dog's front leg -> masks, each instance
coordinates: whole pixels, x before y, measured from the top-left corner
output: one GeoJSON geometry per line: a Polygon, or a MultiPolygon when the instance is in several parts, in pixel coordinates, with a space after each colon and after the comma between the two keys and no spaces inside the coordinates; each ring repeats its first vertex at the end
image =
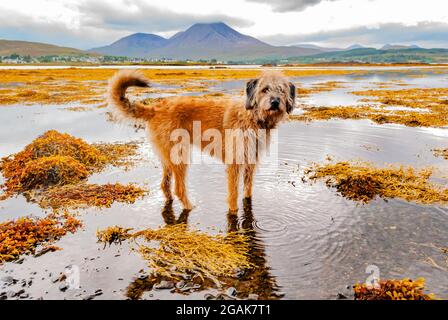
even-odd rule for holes
{"type": "Polygon", "coordinates": [[[252,193],[253,179],[256,167],[255,164],[248,164],[244,165],[244,198],[248,198],[248,199],[252,197],[252,193]]]}
{"type": "Polygon", "coordinates": [[[229,210],[232,212],[236,213],[238,210],[238,191],[239,183],[240,169],[240,165],[236,164],[231,164],[227,166],[228,184],[228,202],[229,210]]]}

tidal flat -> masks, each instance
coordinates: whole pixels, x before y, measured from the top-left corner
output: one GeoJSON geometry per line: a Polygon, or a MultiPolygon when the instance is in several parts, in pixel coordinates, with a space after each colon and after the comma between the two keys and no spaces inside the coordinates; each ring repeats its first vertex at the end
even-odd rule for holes
{"type": "MultiPolygon", "coordinates": [[[[400,67],[282,68],[297,87],[297,106],[289,121],[279,127],[278,161],[274,164],[262,163],[256,175],[252,203],[241,203],[238,217],[227,214],[225,173],[223,165],[211,163],[191,166],[189,173],[189,194],[196,207],[190,212],[183,212],[177,200],[167,204],[159,187],[162,168],[142,126],[116,121],[105,103],[107,80],[116,70],[112,68],[0,69],[0,159],[20,152],[35,139],[52,130],[79,139],[104,154],[112,148],[132,145],[132,150],[120,162],[101,166],[101,170],[88,170],[78,185],[69,184],[47,190],[44,205],[26,193],[17,192],[0,201],[0,231],[11,230],[11,222],[26,224],[50,221],[58,233],[52,237],[38,231],[40,242],[33,248],[0,263],[0,299],[319,299],[356,298],[352,286],[366,281],[374,268],[382,279],[425,279],[425,291],[443,299],[448,299],[448,209],[446,202],[448,183],[448,67],[400,67]],[[191,272],[201,260],[192,253],[173,274],[157,272],[167,261],[174,270],[177,259],[127,237],[127,233],[145,235],[148,230],[155,230],[148,242],[165,243],[173,250],[194,251],[199,239],[208,244],[223,259],[230,258],[229,268],[223,271],[201,265],[201,272],[191,272]],[[330,176],[307,182],[307,173],[314,168],[339,163],[368,163],[361,178],[347,180],[347,166],[340,172],[330,171],[338,179],[329,181],[330,176]],[[143,192],[129,201],[110,201],[94,199],[80,205],[81,192],[87,190],[90,198],[105,190],[110,194],[111,186],[120,186],[120,191],[132,186],[143,192]],[[376,176],[383,171],[392,176],[407,196],[394,196],[399,192],[385,192],[376,176]],[[415,174],[395,175],[391,168],[411,168],[415,174]],[[66,231],[60,226],[68,219],[76,219],[76,227],[66,231]],[[410,177],[417,180],[418,197],[409,189],[410,177]],[[373,190],[367,197],[354,195],[353,190],[366,190],[366,186],[373,190]],[[164,229],[179,232],[178,239],[168,238],[164,229]],[[419,188],[423,183],[432,193],[430,199],[419,188]],[[61,202],[69,193],[71,206],[61,202]],[[98,237],[108,231],[106,244],[98,237]],[[77,284],[74,288],[67,285],[67,277],[77,284]],[[440,194],[441,201],[431,201],[440,194]]],[[[148,101],[180,95],[244,99],[245,82],[263,71],[263,67],[224,69],[190,68],[150,68],[142,70],[152,83],[150,88],[130,90],[131,98],[148,101]]],[[[4,172],[0,177],[0,185],[9,184],[4,172]]],[[[31,191],[34,198],[40,196],[41,189],[31,191]]]]}

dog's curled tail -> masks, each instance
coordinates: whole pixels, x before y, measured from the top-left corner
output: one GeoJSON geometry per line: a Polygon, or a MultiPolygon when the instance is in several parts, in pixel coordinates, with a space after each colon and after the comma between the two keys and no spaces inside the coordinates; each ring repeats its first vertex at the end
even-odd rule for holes
{"type": "Polygon", "coordinates": [[[145,120],[149,120],[152,116],[154,111],[152,107],[136,102],[130,102],[126,96],[126,89],[133,86],[142,87],[149,87],[150,85],[149,80],[145,78],[141,71],[135,70],[120,70],[111,78],[109,80],[107,97],[108,105],[118,111],[123,116],[127,118],[145,120]]]}

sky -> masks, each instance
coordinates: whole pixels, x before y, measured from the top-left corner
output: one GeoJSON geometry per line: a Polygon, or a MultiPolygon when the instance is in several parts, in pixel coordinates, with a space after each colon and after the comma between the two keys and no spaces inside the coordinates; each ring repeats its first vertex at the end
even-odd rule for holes
{"type": "Polygon", "coordinates": [[[274,45],[287,45],[308,43],[330,47],[346,47],[355,43],[367,46],[379,47],[386,43],[407,45],[414,44],[424,47],[439,47],[448,48],[448,0],[235,0],[61,0],[14,0],[0,2],[0,39],[36,41],[84,49],[106,45],[124,36],[137,32],[152,33],[168,37],[198,22],[224,22],[242,33],[247,34],[274,45]]]}

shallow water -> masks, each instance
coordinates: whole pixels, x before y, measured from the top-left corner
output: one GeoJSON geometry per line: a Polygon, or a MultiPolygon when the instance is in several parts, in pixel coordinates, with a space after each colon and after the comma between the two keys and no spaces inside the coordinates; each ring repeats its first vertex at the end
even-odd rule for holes
{"type": "MultiPolygon", "coordinates": [[[[428,290],[444,298],[448,298],[448,272],[437,269],[425,263],[427,256],[441,262],[441,254],[429,245],[447,246],[448,240],[448,207],[422,206],[399,200],[376,200],[364,206],[342,198],[320,182],[311,185],[302,183],[301,176],[304,168],[312,162],[323,162],[328,154],[336,160],[362,159],[376,164],[397,163],[419,167],[434,166],[441,175],[448,172],[448,161],[433,156],[431,149],[447,147],[448,129],[410,128],[398,125],[376,125],[368,121],[332,121],[310,123],[288,122],[279,128],[279,152],[278,167],[261,167],[255,180],[252,208],[241,206],[237,222],[227,215],[225,171],[222,165],[192,165],[189,174],[189,195],[196,208],[187,216],[189,225],[208,232],[225,231],[238,227],[251,228],[253,233],[252,253],[263,275],[254,280],[260,292],[276,292],[286,299],[335,299],[338,293],[350,295],[350,286],[367,279],[366,267],[370,265],[378,266],[382,278],[426,277],[428,290]]],[[[104,293],[96,299],[124,299],[126,288],[147,270],[144,262],[136,252],[131,251],[128,244],[108,247],[96,243],[96,230],[115,225],[139,229],[158,227],[180,217],[181,211],[178,201],[174,201],[174,216],[164,208],[164,199],[159,187],[161,171],[158,161],[149,144],[145,142],[145,133],[130,126],[107,121],[105,108],[84,112],[65,111],[62,106],[11,106],[0,108],[2,123],[0,130],[0,157],[19,151],[35,137],[50,129],[54,129],[80,137],[90,142],[142,141],[140,150],[146,159],[128,171],[112,168],[91,177],[89,182],[133,182],[149,186],[151,194],[131,205],[117,204],[105,210],[90,209],[80,211],[85,228],[61,239],[56,245],[64,249],[37,258],[26,256],[22,263],[6,263],[0,267],[0,279],[7,274],[19,279],[33,279],[33,284],[25,289],[32,298],[57,299],[80,299],[100,288],[104,293]],[[62,292],[50,279],[64,270],[69,264],[79,268],[81,289],[62,292]]],[[[430,75],[424,78],[410,78],[403,74],[373,74],[361,77],[333,76],[293,79],[308,84],[333,80],[347,82],[347,88],[308,97],[319,104],[346,104],[347,92],[366,87],[367,83],[399,79],[416,86],[441,86],[447,75],[430,75]]],[[[26,202],[22,196],[0,202],[0,221],[30,214],[44,215],[37,205],[26,202]]],[[[182,299],[203,298],[206,293],[217,293],[212,289],[188,295],[171,294],[168,290],[153,290],[144,293],[142,299],[182,299]]],[[[243,81],[224,82],[212,89],[220,91],[242,90],[243,81]]]]}

